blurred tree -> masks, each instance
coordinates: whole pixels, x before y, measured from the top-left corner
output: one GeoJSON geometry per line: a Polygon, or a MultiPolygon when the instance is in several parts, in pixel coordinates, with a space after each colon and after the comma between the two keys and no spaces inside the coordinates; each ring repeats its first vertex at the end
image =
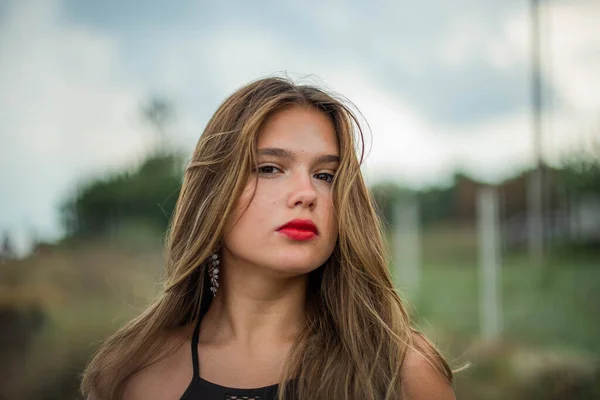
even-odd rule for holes
{"type": "Polygon", "coordinates": [[[583,155],[576,155],[569,158],[563,162],[563,167],[561,173],[567,186],[577,194],[595,194],[600,195],[600,159],[583,155]]]}
{"type": "Polygon", "coordinates": [[[600,195],[600,128],[594,128],[590,138],[586,138],[580,145],[579,150],[573,153],[563,156],[561,172],[566,187],[571,190],[574,195],[589,194],[600,195]]]}
{"type": "Polygon", "coordinates": [[[2,244],[0,248],[0,262],[3,262],[14,259],[16,253],[8,232],[4,232],[2,243],[2,244]]]}
{"type": "Polygon", "coordinates": [[[137,168],[130,172],[122,172],[108,177],[95,180],[81,186],[74,197],[64,203],[61,210],[63,226],[69,236],[92,236],[109,234],[127,222],[137,221],[162,230],[167,226],[170,215],[174,208],[180,189],[183,159],[180,155],[172,153],[167,153],[150,156],[137,168]]]}
{"type": "Polygon", "coordinates": [[[375,206],[378,214],[388,229],[394,226],[394,207],[396,203],[400,201],[409,194],[415,192],[410,189],[402,186],[397,183],[388,181],[375,184],[370,187],[371,194],[375,202],[375,206]]]}
{"type": "Polygon", "coordinates": [[[419,192],[418,197],[421,209],[421,219],[424,224],[440,221],[444,221],[455,217],[456,179],[451,185],[442,187],[434,187],[427,190],[423,190],[419,192]]]}
{"type": "Polygon", "coordinates": [[[60,208],[62,224],[68,236],[100,236],[110,234],[130,223],[142,223],[150,227],[163,230],[167,227],[169,218],[174,208],[180,189],[184,161],[184,157],[178,152],[168,149],[167,127],[173,116],[173,108],[171,103],[161,98],[152,98],[142,109],[142,114],[145,119],[154,129],[160,139],[156,146],[138,167],[87,182],[78,187],[75,194],[66,200],[60,208]]]}
{"type": "Polygon", "coordinates": [[[148,101],[142,108],[142,116],[145,122],[147,122],[152,128],[157,137],[155,144],[159,149],[168,144],[168,128],[174,119],[174,107],[172,102],[163,97],[155,96],[148,101]]]}
{"type": "Polygon", "coordinates": [[[394,209],[395,205],[402,202],[416,194],[419,205],[421,217],[421,221],[425,224],[449,219],[455,217],[456,212],[455,207],[456,187],[456,183],[463,174],[457,173],[452,185],[440,187],[433,187],[418,191],[400,185],[394,182],[385,182],[374,184],[369,188],[376,204],[376,207],[380,216],[388,227],[392,228],[394,224],[394,209]]]}

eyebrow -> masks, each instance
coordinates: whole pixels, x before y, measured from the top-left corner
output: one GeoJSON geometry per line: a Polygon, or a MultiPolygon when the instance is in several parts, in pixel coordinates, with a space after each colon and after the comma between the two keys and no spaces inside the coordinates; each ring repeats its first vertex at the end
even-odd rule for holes
{"type": "MultiPolygon", "coordinates": [[[[271,156],[293,160],[296,158],[293,152],[287,149],[279,148],[263,148],[258,150],[258,155],[271,156]]],[[[317,157],[315,161],[317,163],[326,163],[339,162],[341,157],[335,155],[327,154],[322,154],[317,157]]]]}

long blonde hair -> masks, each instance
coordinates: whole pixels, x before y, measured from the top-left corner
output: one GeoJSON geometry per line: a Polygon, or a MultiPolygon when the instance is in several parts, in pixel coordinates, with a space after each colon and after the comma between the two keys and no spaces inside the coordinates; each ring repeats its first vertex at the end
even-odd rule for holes
{"type": "Polygon", "coordinates": [[[207,124],[186,169],[182,188],[171,223],[166,251],[164,290],[149,308],[105,341],[85,370],[81,387],[84,396],[90,393],[101,399],[117,399],[121,397],[128,377],[165,356],[163,333],[193,324],[209,306],[212,296],[209,290],[205,261],[221,245],[225,225],[249,178],[256,161],[256,141],[259,128],[273,112],[292,106],[313,107],[331,118],[339,140],[340,164],[333,183],[334,206],[339,233],[335,249],[325,264],[309,274],[308,296],[311,303],[304,327],[288,356],[281,381],[279,395],[281,399],[289,397],[293,390],[299,399],[396,399],[401,397],[400,369],[407,349],[416,348],[451,383],[452,373],[444,359],[430,342],[425,341],[425,348],[416,344],[409,316],[393,285],[389,270],[381,224],[360,171],[364,142],[359,120],[345,102],[313,86],[296,84],[285,78],[264,78],[244,86],[224,101],[207,124]]]}

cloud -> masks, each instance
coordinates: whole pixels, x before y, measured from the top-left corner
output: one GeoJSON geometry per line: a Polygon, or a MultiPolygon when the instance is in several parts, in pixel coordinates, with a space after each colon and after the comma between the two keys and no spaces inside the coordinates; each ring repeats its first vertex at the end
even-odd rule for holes
{"type": "Polygon", "coordinates": [[[473,52],[473,48],[482,44],[477,39],[478,31],[483,31],[485,37],[501,27],[505,17],[515,10],[515,3],[463,0],[455,2],[428,1],[424,2],[391,1],[373,3],[366,7],[333,5],[326,3],[315,5],[316,9],[297,6],[314,15],[318,26],[323,28],[323,40],[332,47],[331,52],[338,54],[335,48],[344,49],[346,54],[353,54],[352,60],[359,60],[367,64],[378,86],[383,87],[406,98],[419,113],[429,120],[439,124],[467,125],[500,114],[508,115],[527,106],[527,99],[519,89],[528,78],[522,69],[499,70],[486,59],[473,52]],[[446,47],[444,57],[440,57],[440,46],[446,47]]]}
{"type": "Polygon", "coordinates": [[[137,156],[143,148],[144,138],[135,116],[139,102],[138,91],[119,76],[117,44],[108,37],[74,25],[59,23],[56,12],[58,3],[47,1],[12,2],[0,28],[0,95],[0,129],[3,145],[0,149],[2,180],[0,199],[0,227],[11,229],[33,226],[42,235],[56,236],[57,232],[56,207],[65,195],[82,176],[122,164],[137,156]]]}
{"type": "Polygon", "coordinates": [[[560,99],[566,108],[584,118],[593,118],[598,119],[600,115],[600,77],[598,73],[600,69],[600,26],[598,22],[600,15],[600,3],[592,1],[581,1],[559,4],[547,10],[549,42],[550,48],[546,50],[548,61],[546,74],[550,75],[560,99]]]}
{"type": "MultiPolygon", "coordinates": [[[[297,82],[315,84],[341,94],[353,102],[370,125],[371,131],[367,133],[367,150],[371,149],[366,162],[367,176],[373,181],[385,178],[401,179],[410,184],[432,183],[450,171],[452,155],[446,151],[444,143],[429,124],[415,110],[406,99],[380,87],[370,73],[368,66],[345,59],[317,58],[309,49],[305,49],[262,30],[254,29],[239,30],[235,26],[224,25],[220,30],[210,32],[210,42],[203,36],[181,38],[176,45],[163,50],[161,70],[174,79],[169,85],[181,89],[186,85],[186,78],[200,72],[209,78],[205,84],[218,93],[209,109],[210,113],[202,111],[202,117],[188,119],[187,127],[191,127],[196,124],[198,132],[220,101],[240,86],[259,77],[276,74],[289,76],[297,82]],[[304,75],[303,70],[312,72],[304,75]]],[[[190,141],[197,139],[197,134],[188,136],[190,141]]],[[[202,105],[207,108],[206,102],[202,105]]]]}
{"type": "MultiPolygon", "coordinates": [[[[486,169],[488,176],[499,178],[514,170],[532,164],[534,153],[532,146],[531,83],[531,42],[530,9],[514,9],[507,14],[497,27],[491,27],[473,15],[466,15],[455,20],[451,25],[448,36],[440,42],[437,51],[440,61],[448,68],[465,73],[469,71],[471,66],[483,60],[499,74],[516,73],[521,75],[520,85],[513,84],[506,86],[521,98],[519,102],[512,102],[512,112],[503,114],[497,106],[493,106],[494,114],[482,120],[472,120],[459,128],[448,124],[439,127],[455,138],[457,154],[463,154],[461,158],[471,171],[482,171],[476,166],[493,165],[496,170],[486,169]]],[[[546,161],[556,164],[569,152],[581,147],[592,126],[597,130],[597,124],[600,119],[600,79],[597,73],[600,69],[600,29],[597,23],[600,12],[600,3],[588,1],[563,3],[547,2],[540,8],[541,30],[541,70],[544,107],[542,117],[542,137],[543,155],[546,161]]],[[[498,100],[497,92],[487,93],[480,101],[492,104],[498,100]]]]}
{"type": "MultiPolygon", "coordinates": [[[[600,12],[600,4],[592,1],[561,2],[544,2],[540,8],[541,55],[542,59],[541,71],[542,77],[545,81],[544,95],[549,96],[551,100],[560,102],[560,107],[585,113],[597,114],[600,110],[600,97],[596,95],[600,87],[600,80],[597,73],[600,68],[600,28],[597,23],[600,12]]],[[[526,79],[524,83],[529,84],[531,65],[531,32],[530,9],[525,8],[511,11],[497,29],[489,26],[482,19],[475,16],[463,16],[454,20],[446,38],[439,43],[438,54],[444,66],[463,71],[478,60],[483,60],[498,71],[520,71],[526,79]]]]}
{"type": "MultiPolygon", "coordinates": [[[[461,0],[451,3],[429,0],[421,2],[395,1],[380,1],[367,4],[361,1],[333,2],[309,1],[300,3],[265,0],[260,8],[243,1],[216,3],[177,1],[167,8],[152,1],[139,10],[128,5],[111,0],[102,3],[102,11],[88,2],[67,2],[67,14],[85,24],[109,31],[123,42],[128,51],[123,58],[147,81],[152,74],[160,83],[166,74],[158,69],[163,59],[161,47],[172,46],[176,52],[183,42],[196,42],[196,47],[190,48],[191,54],[202,53],[227,36],[231,41],[244,42],[246,46],[236,48],[240,51],[232,65],[218,65],[229,70],[235,66],[238,71],[252,68],[254,57],[242,57],[255,49],[259,51],[264,47],[263,41],[278,41],[285,44],[285,52],[265,60],[264,64],[275,65],[270,71],[293,68],[297,65],[307,65],[306,73],[316,73],[312,63],[359,65],[369,70],[376,84],[409,98],[420,113],[441,123],[463,124],[501,112],[507,113],[524,106],[521,94],[510,89],[522,85],[523,73],[518,71],[499,72],[485,63],[471,64],[467,71],[454,71],[440,64],[434,51],[437,44],[447,34],[452,21],[468,10],[484,24],[496,27],[513,5],[499,1],[461,0]],[[310,56],[302,64],[292,55],[287,58],[297,61],[291,62],[283,58],[294,52],[310,56]],[[488,101],[481,101],[479,94],[484,88],[488,101]]],[[[216,61],[206,56],[198,70],[199,74],[216,61]]]]}
{"type": "MultiPolygon", "coordinates": [[[[366,8],[357,3],[333,6],[317,1],[304,5],[274,2],[263,11],[246,3],[224,4],[177,3],[164,13],[151,5],[139,10],[117,2],[102,3],[107,9],[96,12],[92,2],[39,2],[11,2],[0,29],[0,132],[4,146],[0,148],[0,166],[3,173],[0,188],[0,226],[12,229],[29,224],[48,234],[57,234],[56,205],[80,177],[118,167],[138,157],[144,150],[144,129],[137,118],[140,102],[152,93],[165,93],[177,103],[179,140],[191,150],[205,124],[220,102],[238,87],[255,78],[283,70],[296,79],[312,73],[306,80],[331,87],[354,102],[372,127],[371,150],[364,169],[368,180],[397,179],[418,186],[444,180],[457,165],[486,179],[496,180],[532,162],[529,103],[528,9],[503,2],[464,0],[453,2],[382,2],[366,8]]],[[[551,46],[545,89],[555,99],[546,112],[545,152],[555,161],[564,147],[571,144],[578,124],[586,125],[598,110],[599,34],[595,23],[600,11],[592,2],[552,4],[551,46]]]]}

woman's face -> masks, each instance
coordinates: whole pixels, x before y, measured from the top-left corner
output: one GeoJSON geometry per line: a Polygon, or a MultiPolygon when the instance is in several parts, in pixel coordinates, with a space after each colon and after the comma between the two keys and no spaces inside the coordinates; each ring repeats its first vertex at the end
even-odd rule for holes
{"type": "Polygon", "coordinates": [[[284,276],[304,274],[316,269],[328,259],[334,248],[338,235],[332,201],[332,181],[339,164],[339,150],[337,136],[331,120],[323,113],[311,108],[293,107],[275,113],[268,119],[259,132],[257,143],[258,159],[258,168],[250,177],[236,208],[226,227],[224,257],[227,262],[237,262],[267,268],[284,276]]]}

